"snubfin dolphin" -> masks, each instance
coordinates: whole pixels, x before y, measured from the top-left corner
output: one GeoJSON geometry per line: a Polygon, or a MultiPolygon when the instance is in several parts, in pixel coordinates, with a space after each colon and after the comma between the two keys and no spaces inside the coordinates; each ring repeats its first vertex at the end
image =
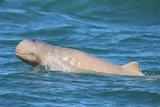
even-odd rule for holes
{"type": "Polygon", "coordinates": [[[78,50],[66,48],[59,47],[57,46],[53,46],[41,41],[35,40],[23,40],[17,45],[16,50],[16,56],[22,60],[23,61],[33,66],[38,67],[43,67],[48,70],[58,71],[71,72],[93,72],[97,73],[116,74],[121,75],[140,76],[144,76],[144,75],[139,69],[139,64],[136,62],[131,62],[122,66],[111,63],[100,59],[96,57],[90,55],[86,53],[82,52],[78,50]]]}

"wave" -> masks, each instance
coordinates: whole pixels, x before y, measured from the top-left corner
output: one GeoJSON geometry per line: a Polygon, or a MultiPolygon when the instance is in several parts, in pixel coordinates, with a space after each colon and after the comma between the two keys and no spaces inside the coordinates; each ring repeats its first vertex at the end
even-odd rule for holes
{"type": "MultiPolygon", "coordinates": [[[[146,25],[152,25],[156,24],[160,22],[159,15],[160,17],[159,9],[160,11],[160,7],[159,5],[160,1],[156,0],[152,1],[140,0],[142,1],[136,0],[129,0],[131,1],[125,0],[97,0],[93,2],[92,0],[80,0],[76,1],[72,0],[64,1],[66,0],[60,0],[62,1],[57,0],[51,1],[53,0],[48,0],[44,1],[40,0],[38,1],[28,0],[18,1],[20,0],[15,0],[13,1],[5,1],[1,2],[1,6],[0,12],[16,13],[20,14],[24,13],[29,14],[27,15],[32,14],[32,15],[27,17],[35,17],[35,13],[37,16],[37,18],[44,15],[40,12],[49,13],[57,13],[68,14],[72,16],[76,16],[84,19],[100,21],[100,22],[115,23],[128,23],[146,25]]],[[[55,14],[51,14],[51,16],[53,15],[55,14]]],[[[30,19],[31,18],[27,19],[30,20],[30,19]]]]}

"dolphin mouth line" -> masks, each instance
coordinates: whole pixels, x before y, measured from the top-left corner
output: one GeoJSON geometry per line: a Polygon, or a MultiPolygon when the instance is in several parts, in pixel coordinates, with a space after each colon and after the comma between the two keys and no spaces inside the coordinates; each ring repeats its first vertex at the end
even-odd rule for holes
{"type": "Polygon", "coordinates": [[[27,56],[27,54],[21,54],[17,52],[16,51],[16,56],[21,57],[23,56],[27,56]]]}
{"type": "Polygon", "coordinates": [[[40,64],[36,62],[31,62],[23,58],[23,56],[27,56],[27,54],[21,54],[17,52],[16,51],[16,56],[20,58],[20,59],[26,63],[27,63],[33,66],[34,67],[38,66],[40,64]]]}
{"type": "Polygon", "coordinates": [[[24,54],[17,53],[16,51],[16,56],[22,56],[24,54]]]}

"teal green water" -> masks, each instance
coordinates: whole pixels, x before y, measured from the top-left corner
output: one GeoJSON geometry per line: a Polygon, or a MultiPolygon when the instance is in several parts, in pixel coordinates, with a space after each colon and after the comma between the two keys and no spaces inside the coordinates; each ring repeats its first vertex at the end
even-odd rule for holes
{"type": "Polygon", "coordinates": [[[47,106],[70,107],[125,107],[123,106],[132,107],[160,107],[160,29],[160,1],[156,0],[151,1],[141,0],[85,0],[36,0],[0,0],[0,106],[5,107],[42,107],[47,106]],[[15,56],[15,49],[17,44],[23,39],[35,39],[42,40],[53,45],[77,49],[111,62],[122,65],[132,61],[139,61],[141,71],[147,75],[144,77],[134,77],[128,76],[108,75],[81,73],[76,74],[52,71],[39,70],[30,66],[30,65],[24,63],[15,56]]]}

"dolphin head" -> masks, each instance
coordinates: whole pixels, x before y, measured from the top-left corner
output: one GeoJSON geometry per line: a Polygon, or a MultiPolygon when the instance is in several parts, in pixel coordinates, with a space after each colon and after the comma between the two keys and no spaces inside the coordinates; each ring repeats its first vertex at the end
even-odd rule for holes
{"type": "Polygon", "coordinates": [[[42,47],[41,46],[38,41],[34,40],[24,40],[22,41],[17,45],[16,50],[16,56],[26,63],[27,63],[33,66],[38,66],[41,62],[40,54],[42,50],[38,48],[42,47]]]}

